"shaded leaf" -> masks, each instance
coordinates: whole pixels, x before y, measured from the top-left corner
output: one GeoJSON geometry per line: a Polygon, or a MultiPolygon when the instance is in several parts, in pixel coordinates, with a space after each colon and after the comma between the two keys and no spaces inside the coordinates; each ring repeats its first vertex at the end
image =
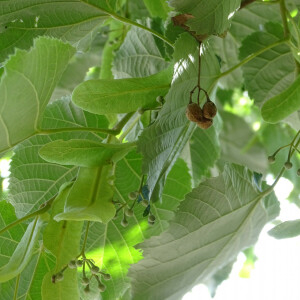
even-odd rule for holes
{"type": "Polygon", "coordinates": [[[281,93],[270,99],[266,101],[262,107],[261,111],[263,119],[267,122],[274,123],[278,122],[282,120],[294,112],[300,109],[300,75],[288,88],[281,93]]]}
{"type": "Polygon", "coordinates": [[[227,165],[221,175],[215,178],[209,179],[202,183],[189,194],[181,204],[175,218],[168,229],[158,237],[153,237],[139,246],[143,251],[144,259],[130,268],[129,274],[132,280],[133,299],[179,299],[193,286],[201,282],[234,259],[241,250],[255,243],[261,230],[268,221],[279,213],[279,205],[273,193],[264,199],[264,194],[259,192],[253,185],[253,174],[245,168],[237,165],[227,165]]]}
{"type": "Polygon", "coordinates": [[[290,221],[287,221],[280,224],[271,229],[268,233],[270,235],[277,239],[291,238],[300,235],[300,220],[294,220],[290,221]]]}
{"type": "Polygon", "coordinates": [[[39,154],[42,158],[49,162],[54,163],[65,165],[73,165],[87,167],[91,167],[100,166],[100,165],[118,161],[122,158],[135,147],[135,144],[130,143],[118,144],[112,144],[100,143],[95,141],[87,140],[81,140],[73,139],[67,141],[57,140],[47,144],[40,149],[39,154]]]}
{"type": "Polygon", "coordinates": [[[113,71],[115,77],[118,78],[144,77],[152,75],[161,71],[167,67],[168,63],[164,59],[161,54],[158,47],[152,34],[141,29],[137,27],[132,27],[129,32],[128,32],[124,41],[116,55],[114,62],[113,71]]]}
{"type": "Polygon", "coordinates": [[[191,29],[189,30],[196,32],[197,35],[202,35],[203,38],[209,35],[215,34],[216,35],[222,35],[228,29],[230,25],[230,21],[235,12],[239,8],[241,0],[228,1],[224,0],[213,0],[208,2],[204,0],[189,0],[185,1],[177,0],[170,0],[170,6],[174,7],[176,11],[187,14],[190,14],[194,17],[190,19],[185,23],[191,29]]]}
{"type": "MultiPolygon", "coordinates": [[[[291,85],[295,77],[295,71],[296,65],[292,54],[287,44],[281,44],[266,51],[256,57],[242,67],[245,81],[245,85],[250,97],[254,99],[256,104],[260,106],[267,100],[283,92],[287,87],[291,85]]],[[[268,46],[273,43],[283,39],[283,30],[281,24],[271,23],[266,23],[264,27],[266,31],[256,32],[245,38],[240,49],[240,58],[242,59],[251,54],[268,46]]]]}
{"type": "MultiPolygon", "coordinates": [[[[40,136],[35,136],[18,145],[15,150],[10,167],[11,172],[9,185],[10,199],[14,206],[16,211],[16,216],[21,217],[37,209],[39,205],[50,199],[56,194],[63,183],[71,181],[77,174],[79,168],[72,166],[63,166],[47,162],[40,157],[38,153],[41,147],[50,142],[61,139],[67,140],[70,139],[87,139],[97,141],[101,141],[105,135],[86,132],[65,132],[48,135],[40,136]]],[[[108,123],[106,117],[92,114],[84,111],[77,107],[68,99],[64,99],[52,103],[47,107],[43,117],[42,128],[44,129],[80,127],[108,128],[108,123]]]]}
{"type": "MultiPolygon", "coordinates": [[[[155,122],[143,131],[138,142],[138,150],[142,153],[144,158],[143,167],[143,172],[148,175],[147,180],[150,192],[150,198],[156,202],[160,197],[166,176],[190,138],[195,128],[195,124],[188,121],[185,115],[186,107],[189,101],[190,92],[197,83],[197,71],[198,43],[186,33],[180,36],[175,46],[174,58],[175,64],[172,85],[166,97],[166,102],[159,113],[155,122]]],[[[201,86],[209,92],[215,83],[215,79],[219,71],[219,64],[213,52],[209,50],[209,46],[205,44],[201,64],[201,86]]],[[[205,99],[201,94],[201,102],[205,99]]]]}
{"type": "Polygon", "coordinates": [[[166,1],[164,0],[153,1],[151,0],[143,0],[145,5],[150,13],[152,17],[159,17],[163,19],[166,19],[170,10],[166,1]]]}
{"type": "Polygon", "coordinates": [[[31,136],[39,130],[43,113],[50,98],[56,84],[60,78],[75,50],[69,45],[65,44],[58,40],[46,38],[40,38],[35,41],[33,48],[28,52],[17,50],[15,54],[5,63],[5,74],[2,76],[0,86],[0,96],[1,100],[0,109],[0,152],[7,150],[31,136]]]}
{"type": "Polygon", "coordinates": [[[83,109],[93,113],[101,114],[114,113],[122,113],[131,112],[141,108],[153,108],[157,106],[156,97],[160,95],[165,95],[169,89],[171,78],[171,70],[169,69],[157,74],[143,78],[135,78],[104,80],[91,80],[81,83],[74,91],[72,95],[72,100],[75,104],[83,109]]]}

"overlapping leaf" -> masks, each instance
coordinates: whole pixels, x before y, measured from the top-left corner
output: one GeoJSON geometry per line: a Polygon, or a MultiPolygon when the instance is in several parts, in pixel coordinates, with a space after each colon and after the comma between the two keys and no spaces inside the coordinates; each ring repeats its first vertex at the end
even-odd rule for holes
{"type": "MultiPolygon", "coordinates": [[[[20,217],[38,208],[39,205],[54,196],[58,191],[60,186],[65,182],[72,180],[77,174],[77,167],[71,166],[62,166],[55,164],[46,162],[45,160],[41,159],[38,153],[41,147],[50,142],[60,139],[66,139],[79,138],[97,141],[102,141],[103,135],[85,132],[65,132],[48,135],[32,137],[18,146],[13,157],[11,162],[10,193],[11,200],[15,207],[17,216],[20,217]]],[[[53,103],[48,106],[44,114],[42,126],[44,129],[59,128],[84,127],[107,128],[108,124],[107,119],[103,116],[94,115],[83,111],[70,102],[67,98],[53,103]]]]}
{"type": "Polygon", "coordinates": [[[127,34],[124,42],[117,53],[114,62],[113,72],[116,78],[144,77],[152,75],[161,71],[167,67],[168,63],[164,60],[152,34],[141,29],[133,26],[127,34]]]}
{"type": "MultiPolygon", "coordinates": [[[[295,78],[295,62],[289,47],[285,44],[281,44],[264,52],[253,59],[243,67],[243,71],[246,89],[248,90],[250,97],[254,99],[256,103],[260,106],[267,100],[279,94],[285,90],[292,84],[295,78]]],[[[283,31],[280,24],[270,23],[266,23],[264,26],[266,31],[260,32],[256,32],[249,36],[244,40],[240,49],[240,58],[242,59],[251,54],[283,39],[283,31]]]]}
{"type": "Polygon", "coordinates": [[[193,17],[187,21],[185,25],[187,25],[190,29],[190,30],[195,32],[199,35],[205,36],[214,34],[219,35],[224,34],[229,27],[231,19],[234,14],[240,6],[241,0],[228,1],[226,0],[213,0],[208,2],[204,0],[189,0],[185,1],[179,0],[170,0],[170,6],[174,7],[176,11],[183,13],[192,15],[193,17]]]}
{"type": "Polygon", "coordinates": [[[144,0],[144,2],[146,6],[152,17],[159,17],[163,19],[166,19],[170,10],[166,1],[162,0],[155,1],[149,0],[144,0]]]}
{"type": "MultiPolygon", "coordinates": [[[[166,176],[193,132],[195,125],[188,121],[185,115],[186,107],[189,101],[189,95],[191,91],[197,83],[197,69],[198,45],[194,39],[187,34],[183,34],[176,43],[174,56],[175,66],[173,80],[171,88],[166,97],[166,102],[161,110],[155,123],[143,131],[138,143],[138,148],[142,153],[144,158],[143,169],[144,173],[148,174],[148,183],[152,200],[156,201],[160,197],[166,176]]],[[[209,92],[212,88],[219,70],[218,62],[213,52],[208,49],[208,45],[205,45],[201,65],[201,86],[209,92]]]]}
{"type": "Polygon", "coordinates": [[[133,78],[105,80],[92,80],[86,81],[76,87],[72,95],[72,101],[78,106],[89,112],[100,114],[132,112],[140,108],[153,108],[157,106],[156,97],[160,95],[165,95],[169,88],[171,80],[171,70],[168,69],[157,74],[143,78],[133,78]]]}
{"type": "Polygon", "coordinates": [[[277,239],[291,238],[300,235],[300,220],[293,220],[291,221],[287,221],[280,224],[271,229],[268,233],[277,239]]]}
{"type": "Polygon", "coordinates": [[[131,267],[129,274],[132,280],[133,299],[178,299],[194,285],[205,280],[219,269],[229,263],[242,250],[255,242],[260,231],[267,222],[278,214],[279,210],[278,202],[273,193],[263,200],[263,194],[258,191],[253,184],[253,174],[245,168],[235,165],[227,165],[221,175],[213,179],[209,179],[202,183],[189,194],[181,204],[174,220],[166,231],[159,236],[151,238],[140,245],[145,259],[131,267]]]}
{"type": "MultiPolygon", "coordinates": [[[[163,204],[156,203],[151,206],[151,210],[156,218],[156,223],[152,227],[147,224],[147,218],[142,217],[144,208],[141,204],[137,204],[134,208],[135,215],[131,218],[128,218],[129,224],[125,229],[120,224],[122,217],[122,212],[119,213],[119,217],[106,225],[99,223],[93,223],[90,227],[87,243],[88,256],[91,255],[99,265],[112,276],[112,280],[104,282],[107,287],[107,291],[101,294],[104,300],[113,300],[124,293],[129,286],[129,281],[126,276],[129,265],[136,262],[142,258],[141,253],[133,248],[134,245],[153,235],[157,235],[167,228],[169,220],[174,216],[174,212],[181,201],[190,188],[190,178],[187,167],[184,162],[180,160],[174,166],[167,179],[163,194],[163,204]]],[[[115,199],[123,202],[128,200],[127,196],[129,192],[137,190],[140,184],[141,176],[141,157],[132,151],[128,156],[118,163],[116,168],[115,193],[115,199]]]]}
{"type": "Polygon", "coordinates": [[[25,0],[21,1],[15,0],[10,1],[2,1],[0,15],[1,30],[0,41],[0,61],[2,61],[17,48],[27,49],[32,45],[33,39],[41,35],[45,35],[61,39],[75,45],[81,42],[82,48],[86,48],[90,43],[94,32],[108,15],[100,10],[80,0],[62,2],[57,0],[52,1],[42,0],[35,1],[33,0],[25,0]]]}
{"type": "Polygon", "coordinates": [[[17,144],[37,132],[40,126],[42,115],[46,107],[57,82],[60,78],[75,50],[74,48],[58,40],[46,38],[41,38],[36,40],[32,49],[28,52],[18,50],[15,55],[10,57],[5,66],[5,72],[1,79],[0,88],[0,96],[1,100],[0,109],[0,152],[10,149],[17,144]]]}

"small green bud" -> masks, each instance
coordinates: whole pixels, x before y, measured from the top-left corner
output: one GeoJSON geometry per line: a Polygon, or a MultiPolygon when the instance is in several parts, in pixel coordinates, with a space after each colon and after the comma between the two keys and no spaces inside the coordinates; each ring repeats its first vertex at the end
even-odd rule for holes
{"type": "Polygon", "coordinates": [[[75,260],[71,260],[68,264],[68,266],[70,269],[74,269],[77,268],[77,265],[75,260]]]}
{"type": "Polygon", "coordinates": [[[100,292],[104,292],[106,290],[106,286],[100,282],[98,284],[98,288],[100,292]]]}
{"type": "Polygon", "coordinates": [[[286,161],[284,165],[286,169],[291,169],[293,165],[290,161],[287,161],[287,163],[286,161]]]}
{"type": "Polygon", "coordinates": [[[151,222],[155,222],[155,218],[156,219],[154,215],[149,215],[148,217],[148,221],[151,222]]]}
{"type": "Polygon", "coordinates": [[[125,211],[125,215],[129,217],[132,217],[133,215],[134,214],[132,209],[126,209],[125,211]]]}
{"type": "Polygon", "coordinates": [[[275,162],[275,156],[268,156],[268,162],[271,164],[275,162]]]}
{"type": "Polygon", "coordinates": [[[98,266],[94,266],[91,268],[91,272],[94,274],[95,274],[99,273],[100,269],[98,266]]]}
{"type": "Polygon", "coordinates": [[[89,284],[89,279],[87,277],[83,277],[85,278],[82,278],[82,284],[86,286],[87,285],[89,284]]]}
{"type": "Polygon", "coordinates": [[[60,272],[56,274],[56,282],[62,281],[64,278],[64,276],[62,272],[60,272]]]}
{"type": "Polygon", "coordinates": [[[129,223],[128,222],[124,217],[121,222],[121,224],[123,227],[127,227],[129,223]]]}
{"type": "Polygon", "coordinates": [[[160,103],[158,104],[163,104],[164,103],[164,99],[163,96],[159,96],[156,98],[156,102],[160,103]]]}
{"type": "Polygon", "coordinates": [[[142,115],[145,111],[143,108],[139,108],[138,111],[138,113],[142,115]]]}
{"type": "Polygon", "coordinates": [[[90,293],[90,289],[89,285],[86,285],[85,289],[84,287],[84,291],[86,294],[90,293]]]}
{"type": "Polygon", "coordinates": [[[103,273],[102,275],[104,280],[110,280],[111,279],[111,275],[106,273],[103,273]]]}
{"type": "Polygon", "coordinates": [[[300,167],[297,171],[297,175],[300,176],[300,167]]]}
{"type": "Polygon", "coordinates": [[[138,192],[133,191],[135,192],[131,192],[128,194],[128,198],[131,200],[135,200],[138,195],[138,192]]]}
{"type": "Polygon", "coordinates": [[[77,260],[76,263],[77,267],[82,267],[83,263],[83,261],[81,260],[77,260]]]}
{"type": "Polygon", "coordinates": [[[149,204],[150,203],[146,200],[144,200],[140,203],[145,207],[147,207],[149,204]]]}

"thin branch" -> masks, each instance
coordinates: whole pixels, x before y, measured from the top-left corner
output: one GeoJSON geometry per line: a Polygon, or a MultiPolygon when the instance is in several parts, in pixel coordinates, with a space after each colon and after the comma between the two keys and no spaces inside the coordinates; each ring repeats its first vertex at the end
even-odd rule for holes
{"type": "Polygon", "coordinates": [[[280,5],[280,11],[282,19],[284,30],[284,37],[287,38],[291,35],[290,34],[287,21],[287,11],[285,5],[285,0],[281,0],[279,1],[280,5]]]}

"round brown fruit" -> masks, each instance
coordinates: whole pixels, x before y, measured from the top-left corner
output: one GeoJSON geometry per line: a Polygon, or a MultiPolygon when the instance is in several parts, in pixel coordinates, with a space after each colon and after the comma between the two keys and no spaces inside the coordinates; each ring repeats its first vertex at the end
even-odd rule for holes
{"type": "Polygon", "coordinates": [[[186,115],[187,119],[188,119],[193,122],[197,122],[201,121],[203,117],[203,113],[201,107],[196,103],[189,103],[186,109],[186,115]]]}
{"type": "Polygon", "coordinates": [[[202,121],[197,122],[198,127],[200,127],[202,129],[207,129],[212,126],[213,122],[213,121],[214,120],[210,119],[203,118],[202,121]]]}
{"type": "Polygon", "coordinates": [[[211,101],[207,101],[203,106],[203,114],[204,118],[209,119],[210,119],[214,118],[217,112],[217,108],[215,104],[211,101]]]}

